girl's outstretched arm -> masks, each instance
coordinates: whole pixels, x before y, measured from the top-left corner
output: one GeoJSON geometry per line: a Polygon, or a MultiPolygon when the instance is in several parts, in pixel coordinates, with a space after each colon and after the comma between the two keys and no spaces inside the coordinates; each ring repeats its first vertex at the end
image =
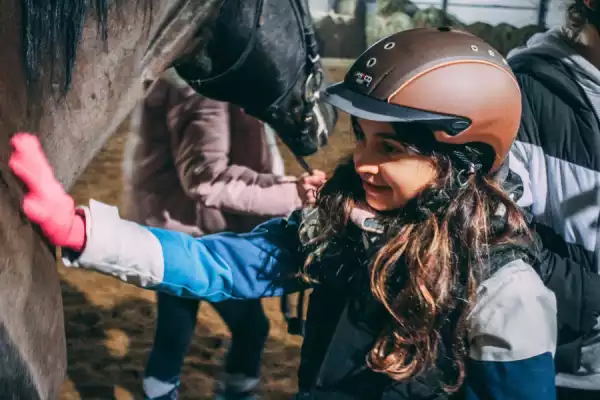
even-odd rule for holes
{"type": "Polygon", "coordinates": [[[276,296],[301,289],[302,285],[294,276],[304,259],[298,250],[296,212],[288,219],[279,218],[268,221],[246,234],[222,233],[195,238],[183,233],[156,228],[146,227],[120,218],[117,208],[92,200],[89,207],[80,207],[85,214],[87,238],[84,249],[80,252],[63,250],[63,260],[66,266],[82,267],[117,277],[126,282],[142,287],[182,297],[193,297],[215,302],[230,299],[245,299],[276,296]]]}
{"type": "Polygon", "coordinates": [[[89,207],[75,208],[73,200],[56,179],[37,138],[33,135],[20,133],[13,136],[11,143],[14,149],[9,162],[10,167],[28,188],[22,206],[25,214],[32,222],[38,224],[44,234],[53,245],[63,247],[65,265],[86,268],[117,277],[135,285],[179,296],[192,297],[215,301],[273,296],[300,289],[301,285],[293,275],[304,261],[298,250],[297,224],[295,218],[271,220],[247,234],[217,234],[196,239],[183,233],[146,227],[119,218],[117,209],[92,200],[89,207]]]}

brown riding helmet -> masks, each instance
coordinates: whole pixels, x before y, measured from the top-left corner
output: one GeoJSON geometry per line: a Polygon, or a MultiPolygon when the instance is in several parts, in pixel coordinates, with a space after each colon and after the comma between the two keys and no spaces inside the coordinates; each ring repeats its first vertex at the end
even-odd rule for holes
{"type": "Polygon", "coordinates": [[[444,27],[440,28],[419,28],[396,33],[375,43],[357,59],[346,74],[344,81],[328,87],[325,92],[324,100],[355,117],[382,122],[414,122],[427,124],[431,126],[437,141],[454,145],[477,144],[490,146],[494,153],[483,161],[483,172],[494,172],[502,165],[517,134],[521,116],[521,94],[516,79],[503,56],[483,40],[469,33],[444,27]]]}

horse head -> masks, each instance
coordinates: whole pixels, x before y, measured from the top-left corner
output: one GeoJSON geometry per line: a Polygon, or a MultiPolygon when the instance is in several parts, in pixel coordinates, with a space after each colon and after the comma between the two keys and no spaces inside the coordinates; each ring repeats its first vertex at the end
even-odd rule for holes
{"type": "Polygon", "coordinates": [[[276,1],[254,0],[229,0],[223,3],[216,18],[210,26],[210,34],[206,36],[205,30],[198,33],[203,39],[196,49],[192,46],[187,55],[178,60],[174,65],[178,73],[198,92],[208,97],[237,104],[243,107],[246,112],[268,123],[296,156],[309,156],[326,144],[337,118],[336,110],[319,100],[319,91],[324,83],[325,78],[320,59],[315,31],[306,0],[286,0],[276,1]]]}

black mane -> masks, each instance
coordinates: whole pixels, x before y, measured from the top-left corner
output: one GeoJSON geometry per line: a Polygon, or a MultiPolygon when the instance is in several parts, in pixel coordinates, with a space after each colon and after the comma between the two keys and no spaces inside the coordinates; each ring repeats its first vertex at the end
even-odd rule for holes
{"type": "MultiPolygon", "coordinates": [[[[58,89],[63,95],[69,90],[75,65],[77,48],[89,13],[94,11],[100,35],[105,42],[108,37],[108,24],[109,0],[20,0],[21,8],[21,39],[22,65],[29,96],[40,94],[42,82],[49,84],[52,89],[58,89]]],[[[144,11],[151,10],[152,0],[135,0],[144,2],[144,11]]],[[[119,7],[125,0],[116,0],[114,6],[119,7]]]]}

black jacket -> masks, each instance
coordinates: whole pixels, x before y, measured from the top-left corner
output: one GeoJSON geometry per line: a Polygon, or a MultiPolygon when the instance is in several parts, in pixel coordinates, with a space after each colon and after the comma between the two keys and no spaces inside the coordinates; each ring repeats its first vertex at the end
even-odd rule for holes
{"type": "MultiPolygon", "coordinates": [[[[509,60],[523,93],[523,118],[516,145],[529,150],[529,159],[525,160],[528,170],[525,174],[532,174],[536,177],[522,177],[528,180],[535,200],[536,185],[548,185],[544,200],[551,203],[559,200],[554,197],[562,188],[551,185],[564,185],[573,184],[553,176],[539,177],[534,171],[546,170],[546,163],[564,162],[565,168],[569,165],[580,165],[592,170],[600,171],[600,153],[598,149],[600,127],[594,111],[585,94],[575,80],[572,71],[557,59],[538,54],[534,55],[525,53],[517,55],[509,60]],[[535,163],[544,165],[531,165],[535,163]]],[[[600,283],[597,255],[576,244],[568,243],[548,226],[538,222],[533,217],[532,224],[542,241],[542,259],[537,268],[545,283],[556,295],[558,310],[558,347],[555,357],[556,371],[571,374],[580,373],[582,345],[589,336],[593,336],[600,312],[600,283]]],[[[569,205],[562,203],[561,208],[569,205]]],[[[576,176],[574,180],[583,179],[576,176]]]]}

